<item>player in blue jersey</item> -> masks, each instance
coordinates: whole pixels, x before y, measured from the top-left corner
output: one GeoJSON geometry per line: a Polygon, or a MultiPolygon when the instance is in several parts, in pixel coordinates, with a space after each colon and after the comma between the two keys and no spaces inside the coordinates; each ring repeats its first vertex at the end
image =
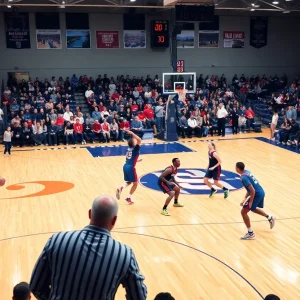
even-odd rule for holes
{"type": "Polygon", "coordinates": [[[132,184],[133,184],[131,188],[130,192],[126,200],[130,205],[135,204],[132,200],[132,196],[136,189],[138,184],[138,178],[137,176],[135,167],[137,162],[142,160],[138,160],[140,154],[140,150],[141,138],[132,132],[128,130],[126,133],[132,136],[128,141],[128,148],[126,154],[126,161],[123,167],[124,179],[125,183],[120,187],[117,189],[116,196],[118,200],[120,199],[120,195],[123,189],[128,186],[132,184]]]}
{"type": "Polygon", "coordinates": [[[270,228],[271,230],[275,225],[275,217],[268,215],[260,208],[264,208],[264,201],[265,193],[263,189],[257,180],[250,172],[245,170],[245,164],[242,162],[236,162],[236,172],[241,175],[241,180],[243,184],[247,191],[245,198],[240,205],[243,206],[241,212],[243,219],[248,231],[241,239],[246,240],[255,239],[255,235],[251,227],[250,219],[248,213],[250,210],[255,213],[265,217],[269,220],[270,228]]]}

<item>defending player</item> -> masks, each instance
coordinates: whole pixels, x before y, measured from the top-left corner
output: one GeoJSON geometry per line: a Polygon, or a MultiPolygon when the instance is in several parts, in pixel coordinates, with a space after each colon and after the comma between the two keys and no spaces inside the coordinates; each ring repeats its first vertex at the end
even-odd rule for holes
{"type": "Polygon", "coordinates": [[[180,160],[177,158],[173,158],[172,161],[172,165],[168,167],[163,171],[158,180],[158,184],[161,189],[164,193],[168,194],[168,198],[167,198],[164,206],[163,207],[161,214],[165,216],[170,216],[167,210],[167,207],[170,202],[175,195],[174,203],[173,206],[176,207],[181,207],[185,206],[179,203],[178,204],[178,199],[180,192],[181,187],[176,180],[175,177],[178,171],[178,169],[180,165],[180,160]]]}
{"type": "Polygon", "coordinates": [[[118,200],[120,199],[120,195],[123,189],[124,188],[128,186],[132,183],[133,183],[129,194],[126,200],[129,205],[135,204],[134,203],[131,198],[137,187],[138,183],[138,179],[135,168],[136,164],[136,163],[141,160],[138,160],[140,154],[140,150],[141,138],[132,132],[128,130],[127,129],[126,133],[132,136],[128,141],[128,149],[126,155],[126,161],[123,167],[124,179],[125,183],[119,188],[118,188],[116,192],[116,196],[118,200]]]}
{"type": "Polygon", "coordinates": [[[216,151],[216,147],[214,143],[213,142],[209,142],[208,146],[209,152],[208,151],[209,159],[209,166],[208,166],[206,174],[204,178],[204,182],[211,190],[209,197],[213,197],[213,194],[217,193],[217,190],[213,188],[212,184],[207,180],[213,178],[214,180],[214,185],[224,190],[224,199],[228,198],[229,192],[229,190],[225,187],[220,184],[219,181],[221,173],[221,164],[222,162],[217,152],[216,151]]]}
{"type": "Polygon", "coordinates": [[[241,239],[246,240],[255,239],[255,235],[251,227],[250,219],[248,213],[250,210],[255,213],[265,217],[268,219],[270,226],[271,230],[275,225],[275,217],[268,215],[261,209],[258,208],[264,208],[264,201],[265,193],[263,189],[255,178],[250,172],[245,170],[245,166],[243,162],[236,162],[236,172],[241,175],[241,180],[243,184],[247,191],[245,198],[240,205],[243,206],[241,212],[243,219],[248,231],[241,239]]]}

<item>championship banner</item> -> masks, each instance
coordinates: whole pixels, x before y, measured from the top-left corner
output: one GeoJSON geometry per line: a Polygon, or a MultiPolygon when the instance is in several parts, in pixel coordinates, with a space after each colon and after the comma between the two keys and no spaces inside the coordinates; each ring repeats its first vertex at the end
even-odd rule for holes
{"type": "Polygon", "coordinates": [[[26,49],[31,48],[30,40],[29,19],[28,13],[4,13],[5,23],[6,38],[6,42],[7,48],[14,49],[26,49]]]}
{"type": "Polygon", "coordinates": [[[66,35],[67,49],[90,49],[91,47],[90,35],[90,31],[88,30],[66,30],[66,35]]]}
{"type": "Polygon", "coordinates": [[[96,31],[96,45],[97,49],[103,49],[120,48],[119,39],[119,31],[96,31]]]}
{"type": "Polygon", "coordinates": [[[60,49],[62,48],[61,43],[61,31],[59,30],[51,30],[37,29],[36,31],[37,49],[60,49]]]}
{"type": "Polygon", "coordinates": [[[245,33],[240,31],[225,31],[224,34],[224,48],[244,48],[245,37],[245,33]]]}
{"type": "Polygon", "coordinates": [[[268,18],[266,17],[251,17],[250,22],[250,45],[253,47],[257,48],[261,48],[267,45],[268,29],[268,18]]]}
{"type": "Polygon", "coordinates": [[[127,49],[137,49],[146,48],[146,31],[144,30],[124,30],[123,35],[123,40],[124,48],[127,49]]]}

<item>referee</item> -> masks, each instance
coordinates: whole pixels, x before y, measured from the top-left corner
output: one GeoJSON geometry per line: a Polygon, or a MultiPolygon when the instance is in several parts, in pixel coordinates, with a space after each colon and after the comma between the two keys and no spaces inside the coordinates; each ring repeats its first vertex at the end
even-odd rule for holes
{"type": "Polygon", "coordinates": [[[147,289],[143,282],[144,278],[139,272],[139,268],[132,249],[113,239],[110,234],[117,220],[118,206],[117,202],[113,197],[107,196],[100,196],[94,200],[92,208],[89,212],[90,224],[79,231],[60,232],[55,234],[49,239],[42,252],[37,262],[33,271],[30,283],[30,290],[38,300],[56,300],[60,299],[65,300],[113,300],[120,284],[122,284],[126,290],[126,300],[144,300],[147,296],[147,289]]]}
{"type": "Polygon", "coordinates": [[[226,118],[228,114],[228,113],[224,107],[224,104],[222,103],[220,103],[218,107],[217,113],[218,125],[218,135],[221,136],[221,134],[224,138],[225,134],[225,130],[226,118]]]}

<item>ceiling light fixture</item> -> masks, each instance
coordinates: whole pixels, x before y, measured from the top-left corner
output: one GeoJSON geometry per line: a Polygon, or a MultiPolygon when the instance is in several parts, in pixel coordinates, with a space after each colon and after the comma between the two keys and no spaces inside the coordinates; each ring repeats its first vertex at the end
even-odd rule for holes
{"type": "Polygon", "coordinates": [[[290,13],[292,11],[286,10],[282,12],[285,14],[290,13]]]}
{"type": "Polygon", "coordinates": [[[130,0],[130,2],[135,2],[137,0],[130,0]]]}
{"type": "Polygon", "coordinates": [[[62,4],[65,4],[65,1],[62,1],[62,4]]]}
{"type": "Polygon", "coordinates": [[[256,10],[253,8],[249,11],[253,11],[252,12],[256,10]]]}
{"type": "Polygon", "coordinates": [[[276,5],[280,4],[279,3],[279,1],[273,1],[272,3],[276,5]]]}
{"type": "Polygon", "coordinates": [[[11,6],[9,5],[7,5],[7,8],[11,8],[11,6]]]}
{"type": "Polygon", "coordinates": [[[13,0],[8,0],[9,2],[13,2],[13,0]]]}

